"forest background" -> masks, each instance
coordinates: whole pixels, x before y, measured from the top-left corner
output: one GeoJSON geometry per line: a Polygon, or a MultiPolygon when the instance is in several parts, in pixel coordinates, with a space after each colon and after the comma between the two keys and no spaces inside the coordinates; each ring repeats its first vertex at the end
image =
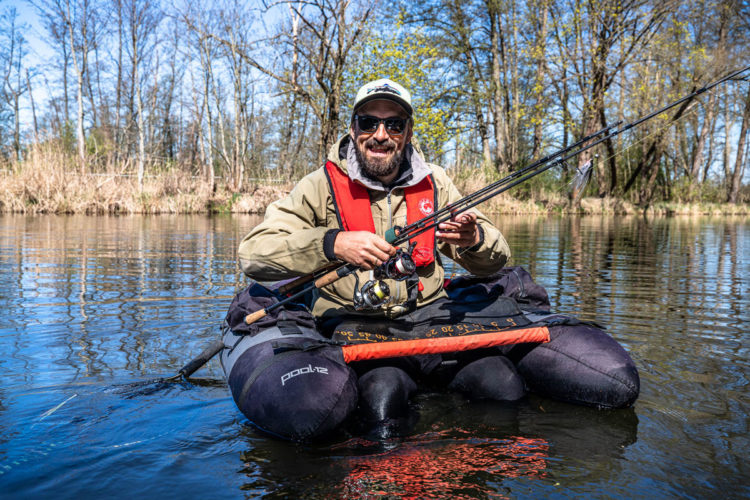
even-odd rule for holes
{"type": "MultiPolygon", "coordinates": [[[[302,176],[321,166],[329,146],[347,130],[353,97],[361,83],[379,77],[391,77],[411,90],[416,110],[415,135],[428,160],[443,165],[465,194],[608,125],[631,121],[750,63],[750,5],[747,1],[623,0],[429,0],[424,2],[344,0],[190,2],[182,0],[36,0],[26,3],[0,1],[0,212],[63,213],[263,212],[267,204],[291,189],[302,176]],[[44,44],[44,51],[30,43],[31,33],[44,44]]],[[[635,212],[750,213],[750,184],[747,165],[750,152],[750,84],[731,81],[602,144],[578,158],[518,186],[483,209],[498,212],[635,212]],[[565,193],[574,168],[592,158],[596,172],[582,203],[572,207],[565,193]]]]}

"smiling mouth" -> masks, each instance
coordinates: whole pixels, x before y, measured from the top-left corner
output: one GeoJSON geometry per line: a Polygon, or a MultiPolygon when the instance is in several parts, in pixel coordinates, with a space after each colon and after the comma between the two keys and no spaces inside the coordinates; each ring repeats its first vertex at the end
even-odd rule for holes
{"type": "Polygon", "coordinates": [[[390,154],[393,150],[393,148],[387,147],[368,147],[368,152],[373,156],[386,156],[390,154]]]}

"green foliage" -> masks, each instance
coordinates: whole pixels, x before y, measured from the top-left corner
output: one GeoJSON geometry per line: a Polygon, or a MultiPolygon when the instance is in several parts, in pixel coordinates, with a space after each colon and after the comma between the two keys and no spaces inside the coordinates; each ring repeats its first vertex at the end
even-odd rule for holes
{"type": "Polygon", "coordinates": [[[60,136],[60,141],[64,152],[75,152],[76,150],[77,138],[74,124],[70,121],[66,121],[61,127],[60,136]]]}
{"type": "Polygon", "coordinates": [[[104,157],[114,153],[114,146],[105,131],[99,128],[92,128],[86,138],[85,145],[86,155],[93,157],[104,157]]]}
{"type": "Polygon", "coordinates": [[[518,185],[511,190],[510,194],[514,197],[521,200],[530,200],[546,198],[550,193],[565,193],[568,186],[561,182],[559,173],[551,169],[534,177],[518,185]]]}
{"type": "Polygon", "coordinates": [[[726,187],[720,183],[711,180],[701,183],[694,182],[687,177],[681,177],[675,181],[672,187],[671,194],[671,201],[678,203],[694,203],[698,202],[705,203],[723,203],[726,198],[726,187]]]}
{"type": "MultiPolygon", "coordinates": [[[[362,37],[362,42],[352,54],[352,62],[345,77],[343,95],[354,96],[360,86],[369,81],[381,78],[389,78],[401,84],[411,92],[414,111],[414,134],[428,159],[434,161],[443,156],[444,146],[451,137],[452,133],[448,125],[451,115],[441,102],[440,98],[443,90],[439,66],[440,53],[429,41],[428,37],[420,30],[409,31],[398,24],[394,29],[379,29],[371,27],[370,32],[362,37]]],[[[351,106],[343,106],[341,122],[348,126],[350,120],[351,106]]]]}
{"type": "Polygon", "coordinates": [[[242,195],[238,192],[234,192],[228,199],[223,202],[219,202],[213,201],[209,204],[209,210],[213,213],[231,213],[234,205],[240,199],[242,195]]]}

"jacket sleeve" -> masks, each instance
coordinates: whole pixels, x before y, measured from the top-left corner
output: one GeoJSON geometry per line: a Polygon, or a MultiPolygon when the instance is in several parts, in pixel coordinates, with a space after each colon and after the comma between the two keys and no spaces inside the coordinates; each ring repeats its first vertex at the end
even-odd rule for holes
{"type": "Polygon", "coordinates": [[[239,245],[238,258],[240,267],[247,276],[259,281],[267,281],[284,279],[309,273],[329,263],[324,253],[323,242],[325,235],[329,228],[325,226],[328,189],[322,172],[316,171],[302,179],[290,194],[268,206],[263,222],[251,230],[239,245]]]}
{"type": "MultiPolygon", "coordinates": [[[[505,266],[511,254],[508,244],[500,231],[476,207],[469,210],[477,214],[477,220],[484,237],[478,246],[469,248],[461,248],[445,243],[438,242],[438,250],[471,273],[480,276],[485,276],[495,273],[505,266]]],[[[434,170],[436,182],[439,187],[439,206],[443,207],[459,200],[463,197],[443,169],[439,168],[434,170]]]]}

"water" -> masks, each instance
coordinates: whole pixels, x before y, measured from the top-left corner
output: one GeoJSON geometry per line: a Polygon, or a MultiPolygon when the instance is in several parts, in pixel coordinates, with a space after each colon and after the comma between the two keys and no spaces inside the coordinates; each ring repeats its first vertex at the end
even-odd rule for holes
{"type": "Polygon", "coordinates": [[[218,326],[235,291],[246,283],[235,265],[238,240],[259,220],[252,217],[155,216],[151,217],[13,216],[0,216],[0,493],[11,498],[145,497],[308,497],[581,497],[748,497],[750,470],[746,459],[750,405],[748,354],[750,263],[750,220],[722,218],[598,218],[498,217],[497,223],[512,244],[513,264],[525,266],[548,290],[554,309],[607,325],[610,333],[630,351],[640,370],[643,392],[633,409],[601,412],[531,396],[521,404],[471,403],[456,395],[422,393],[414,402],[421,416],[411,436],[376,443],[357,436],[314,445],[287,444],[256,433],[235,408],[216,359],[197,373],[194,383],[130,385],[171,375],[219,334],[218,326]]]}

